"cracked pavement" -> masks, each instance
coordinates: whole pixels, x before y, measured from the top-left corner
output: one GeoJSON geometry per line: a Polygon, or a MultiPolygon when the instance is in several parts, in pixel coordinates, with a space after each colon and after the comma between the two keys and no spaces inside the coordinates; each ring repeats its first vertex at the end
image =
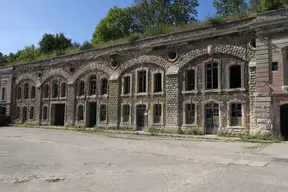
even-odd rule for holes
{"type": "Polygon", "coordinates": [[[159,192],[189,192],[193,191],[210,192],[252,191],[257,192],[283,192],[288,190],[288,143],[282,143],[275,144],[211,141],[198,141],[186,139],[132,135],[124,135],[115,137],[111,134],[89,133],[55,130],[24,128],[2,127],[0,131],[0,191],[31,192],[61,191],[78,192],[159,192]]]}

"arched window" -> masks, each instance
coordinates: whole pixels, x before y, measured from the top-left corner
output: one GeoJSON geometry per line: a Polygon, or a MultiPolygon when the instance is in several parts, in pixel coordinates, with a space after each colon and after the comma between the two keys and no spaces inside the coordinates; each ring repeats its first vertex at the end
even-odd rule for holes
{"type": "Polygon", "coordinates": [[[100,122],[106,121],[107,115],[107,110],[106,105],[100,105],[100,122]]]}
{"type": "Polygon", "coordinates": [[[58,96],[58,80],[56,79],[52,81],[52,98],[57,98],[58,96]]]}
{"type": "Polygon", "coordinates": [[[28,99],[29,91],[29,87],[28,83],[25,83],[24,86],[24,99],[28,99]]]}
{"type": "Polygon", "coordinates": [[[43,98],[48,98],[49,96],[49,86],[50,85],[46,84],[44,86],[43,94],[43,98]]]}
{"type": "Polygon", "coordinates": [[[46,120],[48,119],[48,108],[49,107],[45,106],[43,108],[43,113],[42,117],[44,117],[41,119],[46,120]]]}
{"type": "Polygon", "coordinates": [[[22,89],[19,85],[17,88],[17,99],[21,99],[22,93],[22,89]]]}
{"type": "Polygon", "coordinates": [[[101,78],[101,95],[103,95],[107,94],[108,90],[108,82],[107,78],[103,78],[102,80],[101,78]]]}
{"type": "Polygon", "coordinates": [[[34,99],[35,97],[35,86],[32,86],[31,89],[31,99],[34,99]]]}
{"type": "Polygon", "coordinates": [[[18,119],[20,118],[20,107],[18,105],[16,108],[16,113],[15,118],[18,119]]]}
{"type": "Polygon", "coordinates": [[[61,97],[66,97],[67,86],[65,82],[64,81],[61,85],[61,97]]]}
{"type": "Polygon", "coordinates": [[[83,105],[79,105],[78,107],[77,114],[77,121],[83,121],[84,119],[84,109],[83,105]]]}
{"type": "Polygon", "coordinates": [[[79,82],[78,85],[78,96],[84,96],[85,90],[85,83],[83,80],[79,82]]]}
{"type": "Polygon", "coordinates": [[[29,114],[29,118],[30,120],[34,119],[34,106],[30,106],[29,114]]]}
{"type": "Polygon", "coordinates": [[[89,95],[96,95],[96,82],[97,80],[95,75],[94,75],[90,77],[89,82],[89,95]]]}

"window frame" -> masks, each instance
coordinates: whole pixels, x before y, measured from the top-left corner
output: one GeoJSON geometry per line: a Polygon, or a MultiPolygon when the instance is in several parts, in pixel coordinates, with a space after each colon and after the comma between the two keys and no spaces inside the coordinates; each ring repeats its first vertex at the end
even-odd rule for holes
{"type": "Polygon", "coordinates": [[[163,124],[163,103],[154,103],[153,106],[153,117],[152,121],[153,119],[153,124],[155,125],[159,124],[163,124]],[[160,106],[160,116],[156,114],[159,113],[159,109],[156,109],[157,106],[160,106]],[[157,116],[157,120],[156,118],[157,116]],[[158,121],[155,121],[156,120],[158,121]]]}
{"type": "Polygon", "coordinates": [[[36,86],[32,85],[31,88],[30,93],[30,97],[31,99],[35,99],[36,97],[36,86]],[[32,93],[33,93],[33,94],[32,95],[32,93]],[[33,97],[32,98],[32,96],[33,96],[33,97]]]}
{"type": "Polygon", "coordinates": [[[42,108],[42,120],[44,121],[48,121],[49,117],[48,119],[49,109],[47,105],[44,105],[42,108]],[[45,107],[47,109],[46,112],[46,117],[44,116],[45,112],[44,114],[45,110],[44,111],[45,107]],[[45,118],[44,119],[44,117],[45,117],[45,118]]]}
{"type": "Polygon", "coordinates": [[[108,84],[109,82],[107,77],[103,77],[102,79],[101,77],[100,84],[101,87],[100,88],[100,95],[103,96],[108,95],[108,84]],[[106,86],[104,88],[103,85],[104,83],[102,82],[106,82],[106,86]]]}
{"type": "Polygon", "coordinates": [[[67,93],[68,87],[66,82],[62,82],[60,85],[60,98],[66,98],[67,97],[67,93]],[[62,90],[63,92],[63,87],[65,84],[65,91],[63,96],[63,94],[62,90]]]}
{"type": "Polygon", "coordinates": [[[79,104],[78,106],[77,104],[77,121],[79,122],[80,121],[84,121],[85,117],[84,118],[84,113],[85,109],[83,104],[79,104]],[[82,107],[82,114],[83,115],[79,116],[80,114],[79,110],[80,112],[80,110],[80,107],[82,107]],[[78,118],[81,117],[83,118],[78,118]]]}
{"type": "Polygon", "coordinates": [[[184,101],[182,106],[183,114],[183,123],[182,121],[183,126],[196,126],[198,122],[197,119],[198,121],[197,117],[198,119],[198,105],[197,101],[191,100],[188,100],[184,101]],[[190,124],[185,123],[187,122],[186,117],[187,119],[186,109],[186,105],[188,105],[189,104],[193,104],[194,106],[194,123],[190,124]]]}
{"type": "Polygon", "coordinates": [[[6,87],[2,87],[1,90],[1,101],[6,101],[6,87]],[[3,90],[4,90],[4,91],[3,92],[3,90]]]}
{"type": "Polygon", "coordinates": [[[59,80],[57,79],[53,79],[51,82],[51,98],[54,99],[59,97],[59,80]],[[57,88],[54,87],[55,85],[56,87],[57,88]]]}
{"type": "Polygon", "coordinates": [[[132,74],[125,74],[122,78],[122,87],[121,85],[122,89],[122,93],[121,91],[122,95],[131,95],[132,93],[132,74]],[[125,78],[129,78],[129,92],[127,93],[125,93],[125,78]]]}
{"type": "Polygon", "coordinates": [[[244,101],[231,101],[227,103],[227,127],[230,128],[228,127],[235,128],[242,128],[242,129],[246,126],[245,119],[245,112],[246,102],[244,101]],[[241,111],[242,119],[241,117],[242,123],[241,121],[241,126],[239,125],[231,125],[232,121],[231,123],[232,113],[232,104],[241,104],[241,111]]]}
{"type": "Polygon", "coordinates": [[[234,61],[229,63],[228,63],[225,68],[226,72],[226,91],[243,91],[247,90],[245,88],[245,64],[244,62],[234,61]],[[235,66],[236,65],[240,65],[241,67],[241,87],[239,88],[230,88],[230,68],[231,66],[235,66]]]}
{"type": "Polygon", "coordinates": [[[35,118],[35,107],[34,106],[30,106],[29,109],[29,120],[34,120],[35,118]],[[32,119],[31,116],[31,112],[32,111],[33,111],[32,115],[32,119]],[[33,110],[32,110],[32,109],[33,109],[33,110]]]}
{"type": "Polygon", "coordinates": [[[107,105],[105,104],[100,104],[99,107],[99,123],[107,123],[107,114],[108,116],[107,105]],[[102,116],[103,118],[102,114],[103,110],[102,112],[102,107],[105,107],[105,113],[105,119],[102,119],[102,116]]]}
{"type": "Polygon", "coordinates": [[[29,85],[27,81],[25,84],[24,82],[23,89],[23,99],[27,99],[25,100],[29,99],[29,85]]]}
{"type": "Polygon", "coordinates": [[[164,94],[164,71],[162,70],[156,70],[151,73],[152,79],[152,92],[151,90],[152,94],[156,95],[154,94],[164,94]],[[155,85],[156,79],[155,75],[158,75],[156,74],[161,74],[161,91],[155,91],[155,87],[156,89],[155,85]]]}
{"type": "Polygon", "coordinates": [[[85,89],[86,85],[85,87],[85,81],[84,80],[80,80],[79,82],[78,80],[77,87],[77,97],[84,97],[85,95],[85,89]],[[82,92],[83,91],[83,94],[81,94],[82,92]],[[83,86],[84,87],[81,86],[82,84],[83,86]],[[83,90],[82,89],[83,87],[83,90]]]}
{"type": "Polygon", "coordinates": [[[121,109],[121,123],[126,124],[130,124],[131,122],[131,105],[129,104],[122,104],[121,109]],[[128,106],[129,112],[129,114],[125,116],[129,116],[128,117],[127,121],[124,121],[124,115],[125,117],[124,111],[124,107],[127,106],[128,106]]]}
{"type": "Polygon", "coordinates": [[[97,95],[97,76],[95,75],[90,75],[88,79],[88,89],[89,87],[88,91],[88,95],[90,96],[94,96],[97,95]],[[96,77],[92,79],[94,80],[91,80],[93,76],[94,77],[96,77]],[[92,83],[93,81],[93,85],[92,83]],[[95,86],[94,84],[95,82],[95,86]]]}
{"type": "Polygon", "coordinates": [[[136,78],[135,87],[135,91],[136,95],[147,95],[149,91],[148,88],[149,90],[149,84],[148,80],[149,74],[149,69],[145,67],[141,68],[139,68],[135,70],[135,75],[136,73],[135,78],[136,76],[135,80],[136,78]],[[145,92],[138,92],[139,85],[138,87],[139,81],[139,72],[142,72],[140,71],[144,71],[146,72],[146,76],[145,80],[146,84],[145,88],[145,92]]]}

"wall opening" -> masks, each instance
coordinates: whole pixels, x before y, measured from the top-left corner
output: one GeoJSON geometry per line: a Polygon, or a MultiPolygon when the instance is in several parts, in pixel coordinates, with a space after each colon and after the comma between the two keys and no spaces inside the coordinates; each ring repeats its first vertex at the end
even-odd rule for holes
{"type": "Polygon", "coordinates": [[[59,126],[64,126],[65,120],[65,104],[52,104],[52,125],[59,126]]]}
{"type": "Polygon", "coordinates": [[[145,125],[145,119],[146,105],[137,105],[136,108],[136,120],[137,130],[143,130],[143,129],[145,125]]]}
{"type": "Polygon", "coordinates": [[[280,129],[281,135],[285,140],[288,140],[288,120],[287,116],[288,112],[288,104],[284,104],[286,105],[281,105],[280,108],[280,127],[281,125],[280,129]]]}
{"type": "Polygon", "coordinates": [[[241,81],[242,83],[241,74],[241,66],[239,65],[234,65],[229,68],[230,72],[230,76],[229,80],[230,86],[229,88],[241,88],[241,81]]]}
{"type": "Polygon", "coordinates": [[[86,113],[86,127],[95,127],[97,123],[97,102],[89,102],[88,104],[87,102],[86,113]]]}
{"type": "Polygon", "coordinates": [[[27,120],[27,108],[25,105],[22,110],[22,123],[25,123],[27,120]]]}

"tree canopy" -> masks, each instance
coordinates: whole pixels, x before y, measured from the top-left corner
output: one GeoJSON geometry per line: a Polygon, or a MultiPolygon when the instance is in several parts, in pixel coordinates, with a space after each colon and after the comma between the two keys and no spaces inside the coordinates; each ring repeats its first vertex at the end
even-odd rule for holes
{"type": "Polygon", "coordinates": [[[213,6],[214,6],[216,10],[216,14],[220,16],[224,16],[231,15],[235,13],[239,13],[244,11],[248,9],[248,6],[245,0],[213,0],[213,6]]]}

